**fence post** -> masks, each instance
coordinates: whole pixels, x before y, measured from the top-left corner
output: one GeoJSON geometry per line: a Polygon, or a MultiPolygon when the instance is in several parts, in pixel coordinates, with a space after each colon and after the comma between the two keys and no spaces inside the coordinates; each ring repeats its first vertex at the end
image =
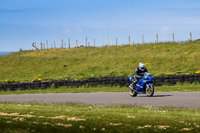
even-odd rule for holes
{"type": "Polygon", "coordinates": [[[108,46],[108,35],[106,38],[106,46],[108,46]]]}
{"type": "Polygon", "coordinates": [[[36,40],[34,43],[35,48],[36,46],[37,48],[36,44],[36,40]]]}
{"type": "Polygon", "coordinates": [[[134,46],[134,42],[133,40],[133,44],[134,46]]]}
{"type": "Polygon", "coordinates": [[[113,46],[113,40],[111,38],[111,46],[113,46]]]}
{"type": "Polygon", "coordinates": [[[128,39],[129,41],[129,46],[130,44],[130,40],[131,42],[130,37],[129,35],[128,39]]]}
{"type": "Polygon", "coordinates": [[[156,34],[156,43],[158,43],[158,34],[156,34]]]}
{"type": "Polygon", "coordinates": [[[64,46],[64,42],[62,38],[61,40],[61,48],[65,47],[64,46]]]}
{"type": "Polygon", "coordinates": [[[76,48],[78,48],[78,40],[76,40],[76,48]]]}
{"type": "Polygon", "coordinates": [[[70,38],[68,38],[68,47],[70,50],[70,38]]]}
{"type": "Polygon", "coordinates": [[[116,38],[116,47],[118,44],[118,38],[116,38]]]}
{"type": "Polygon", "coordinates": [[[142,44],[144,44],[144,35],[142,35],[142,44]]]}
{"type": "Polygon", "coordinates": [[[46,40],[47,50],[48,48],[48,40],[46,40]]]}
{"type": "Polygon", "coordinates": [[[90,43],[88,41],[88,47],[90,47],[90,43]]]}
{"type": "Polygon", "coordinates": [[[175,39],[174,34],[173,32],[172,35],[173,43],[175,43],[175,39]]]}
{"type": "Polygon", "coordinates": [[[93,39],[94,45],[95,48],[95,38],[93,39]]]}
{"type": "Polygon", "coordinates": [[[87,40],[87,36],[86,39],[86,46],[85,46],[86,48],[88,43],[87,40]]]}
{"type": "Polygon", "coordinates": [[[35,50],[39,50],[36,46],[36,44],[34,43],[32,43],[32,50],[34,51],[35,50]]]}
{"type": "Polygon", "coordinates": [[[41,41],[40,43],[41,47],[41,51],[43,49],[43,45],[41,41]]]}
{"type": "Polygon", "coordinates": [[[51,43],[51,49],[53,49],[53,43],[51,43]]]}
{"type": "Polygon", "coordinates": [[[190,32],[190,40],[192,43],[192,32],[190,32]]]}
{"type": "Polygon", "coordinates": [[[32,51],[34,51],[34,43],[32,43],[32,51]]]}

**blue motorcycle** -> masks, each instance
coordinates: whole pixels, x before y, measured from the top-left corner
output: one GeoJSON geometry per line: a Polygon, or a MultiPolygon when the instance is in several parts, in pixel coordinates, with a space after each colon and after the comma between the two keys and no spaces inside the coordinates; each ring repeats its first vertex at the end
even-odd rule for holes
{"type": "MultiPolygon", "coordinates": [[[[130,96],[135,97],[136,97],[138,93],[142,94],[146,94],[148,97],[152,97],[154,93],[154,86],[153,81],[154,77],[148,72],[146,72],[142,78],[138,80],[137,84],[132,87],[134,88],[129,87],[129,90],[130,96]]],[[[133,80],[134,82],[133,76],[129,76],[129,78],[132,84],[133,80]]]]}

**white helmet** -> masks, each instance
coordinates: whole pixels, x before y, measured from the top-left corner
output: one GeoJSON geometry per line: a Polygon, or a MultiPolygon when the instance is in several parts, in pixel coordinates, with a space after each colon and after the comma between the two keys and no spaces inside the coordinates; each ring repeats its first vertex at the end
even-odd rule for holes
{"type": "Polygon", "coordinates": [[[145,67],[145,64],[143,63],[139,63],[139,69],[142,71],[144,71],[145,67]]]}

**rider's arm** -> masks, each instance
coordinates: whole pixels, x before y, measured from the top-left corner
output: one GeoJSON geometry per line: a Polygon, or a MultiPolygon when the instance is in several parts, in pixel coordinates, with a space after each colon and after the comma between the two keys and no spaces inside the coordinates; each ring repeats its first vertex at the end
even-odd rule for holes
{"type": "Polygon", "coordinates": [[[141,74],[140,76],[138,70],[136,67],[134,74],[135,77],[138,78],[142,78],[141,74]]]}

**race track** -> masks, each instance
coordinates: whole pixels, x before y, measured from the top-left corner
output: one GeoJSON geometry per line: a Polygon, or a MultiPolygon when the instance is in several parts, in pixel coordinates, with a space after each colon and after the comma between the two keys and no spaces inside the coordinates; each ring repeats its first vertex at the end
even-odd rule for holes
{"type": "Polygon", "coordinates": [[[128,92],[123,92],[113,93],[109,92],[111,93],[71,93],[49,94],[34,94],[12,95],[0,95],[0,102],[14,102],[27,103],[31,102],[40,103],[77,103],[93,105],[121,105],[142,106],[163,107],[182,107],[187,108],[200,109],[200,92],[159,92],[155,93],[153,97],[147,97],[146,95],[140,94],[136,97],[130,97],[128,92]]]}

